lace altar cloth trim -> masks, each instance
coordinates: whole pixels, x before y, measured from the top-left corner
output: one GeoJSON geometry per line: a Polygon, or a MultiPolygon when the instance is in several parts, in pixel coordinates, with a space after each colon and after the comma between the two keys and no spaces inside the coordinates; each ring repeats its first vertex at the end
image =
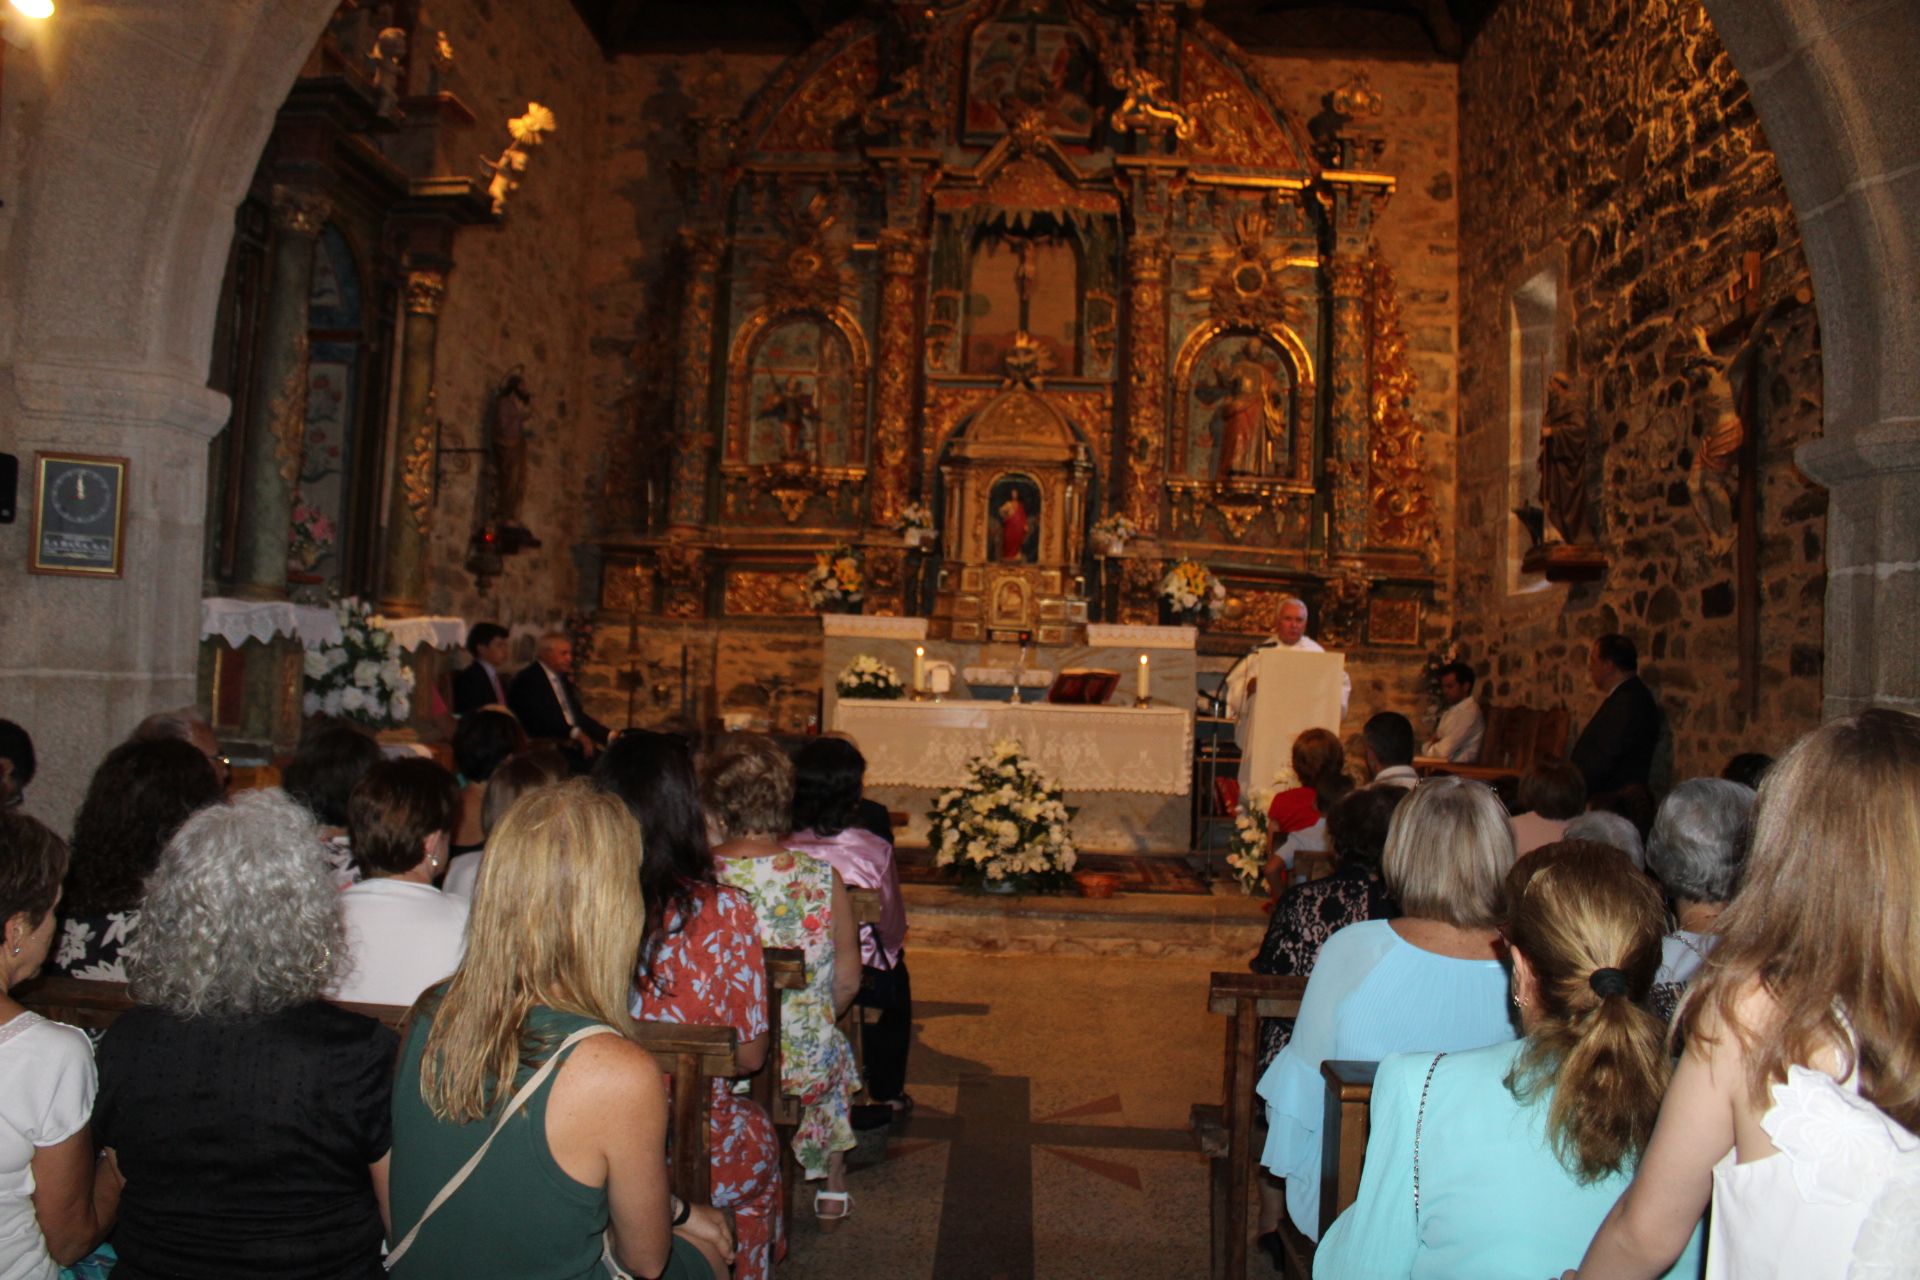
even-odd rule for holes
{"type": "Polygon", "coordinates": [[[1194,650],[1197,643],[1197,628],[1193,626],[1162,626],[1089,623],[1086,629],[1088,646],[1097,648],[1106,647],[1144,649],[1194,650]]]}
{"type": "Polygon", "coordinates": [[[895,617],[833,614],[820,614],[824,636],[902,639],[918,641],[927,638],[928,620],[923,617],[895,617]]]}
{"type": "Polygon", "coordinates": [[[268,642],[276,635],[295,637],[307,645],[338,643],[342,632],[331,608],[280,601],[254,601],[221,597],[202,599],[201,638],[219,638],[235,649],[249,641],[268,642]]]}
{"type": "Polygon", "coordinates": [[[464,618],[449,616],[422,616],[397,619],[385,618],[382,625],[394,636],[395,644],[403,651],[410,652],[423,646],[446,651],[463,646],[468,628],[464,618]]]}
{"type": "Polygon", "coordinates": [[[959,784],[965,777],[967,761],[1003,738],[1013,738],[1067,794],[1104,791],[1186,796],[1190,789],[1193,730],[1191,713],[1176,707],[1099,707],[959,701],[938,703],[887,702],[841,699],[837,704],[833,727],[852,736],[867,759],[868,785],[944,788],[959,784]]]}

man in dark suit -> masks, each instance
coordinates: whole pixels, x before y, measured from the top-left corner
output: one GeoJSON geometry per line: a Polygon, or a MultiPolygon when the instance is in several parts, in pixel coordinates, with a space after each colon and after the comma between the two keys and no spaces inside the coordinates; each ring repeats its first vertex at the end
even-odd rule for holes
{"type": "Polygon", "coordinates": [[[1585,778],[1589,797],[1598,796],[1632,785],[1647,786],[1663,718],[1653,695],[1637,675],[1637,651],[1631,640],[1620,634],[1605,634],[1595,641],[1588,658],[1589,673],[1595,687],[1606,695],[1576,742],[1570,760],[1585,778]]]}
{"type": "Polygon", "coordinates": [[[562,743],[578,771],[608,742],[609,729],[587,713],[571,678],[573,659],[572,644],[563,632],[551,632],[540,638],[535,661],[518,672],[509,686],[507,704],[520,721],[529,738],[553,740],[562,743]]]}
{"type": "Polygon", "coordinates": [[[506,705],[508,700],[502,668],[507,659],[510,647],[507,629],[491,622],[480,622],[472,627],[465,644],[473,660],[453,676],[452,687],[454,713],[459,716],[488,705],[506,705]]]}

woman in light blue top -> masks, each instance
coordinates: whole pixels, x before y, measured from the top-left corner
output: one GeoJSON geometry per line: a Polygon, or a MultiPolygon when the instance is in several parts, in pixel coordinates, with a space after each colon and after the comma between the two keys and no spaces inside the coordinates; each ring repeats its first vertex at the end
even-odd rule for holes
{"type": "MultiPolygon", "coordinates": [[[[1657,891],[1617,849],[1586,841],[1562,841],[1521,857],[1507,880],[1509,940],[1524,1040],[1457,1053],[1397,1055],[1382,1061],[1372,1094],[1370,1135],[1358,1200],[1331,1226],[1315,1257],[1315,1276],[1353,1280],[1472,1276],[1479,1280],[1542,1280],[1572,1266],[1630,1178],[1654,1125],[1670,1069],[1659,1021],[1642,1007],[1659,964],[1664,915],[1657,891]]],[[[1698,1230],[1667,1277],[1693,1277],[1699,1268],[1698,1230]]]]}
{"type": "Polygon", "coordinates": [[[1394,815],[1383,860],[1383,876],[1406,913],[1397,919],[1349,925],[1327,941],[1314,967],[1291,1040],[1258,1083],[1268,1109],[1269,1135],[1261,1163],[1284,1182],[1286,1209],[1295,1226],[1310,1239],[1319,1236],[1321,1134],[1325,1086],[1319,1071],[1324,1060],[1377,1060],[1395,1052],[1461,1050],[1512,1040],[1516,1032],[1506,1011],[1507,978],[1495,951],[1502,879],[1514,861],[1514,844],[1505,811],[1489,787],[1447,775],[1422,783],[1394,815]]]}

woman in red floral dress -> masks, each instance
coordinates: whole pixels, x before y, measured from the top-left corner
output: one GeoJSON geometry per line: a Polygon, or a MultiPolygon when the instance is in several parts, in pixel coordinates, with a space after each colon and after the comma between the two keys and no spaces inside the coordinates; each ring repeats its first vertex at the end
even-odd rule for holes
{"type": "MultiPolygon", "coordinates": [[[[763,1066],[768,1049],[768,1007],[756,914],[743,894],[715,882],[690,750],[683,739],[658,733],[627,732],[602,754],[593,773],[597,784],[623,798],[644,828],[644,855],[640,872],[648,912],[632,1009],[637,1018],[694,1025],[732,1026],[738,1034],[737,1062],[747,1075],[763,1066]]],[[[735,1280],[767,1280],[786,1246],[780,1236],[780,1178],[777,1139],[768,1114],[730,1082],[715,1080],[712,1110],[712,1205],[736,1211],[735,1280]]]]}

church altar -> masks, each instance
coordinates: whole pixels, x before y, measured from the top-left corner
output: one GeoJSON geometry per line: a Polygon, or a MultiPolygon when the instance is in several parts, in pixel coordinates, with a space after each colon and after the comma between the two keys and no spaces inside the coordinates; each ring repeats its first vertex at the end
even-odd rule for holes
{"type": "Polygon", "coordinates": [[[1090,625],[1076,629],[1086,643],[1027,646],[929,639],[925,619],[824,616],[821,621],[825,725],[852,737],[868,760],[867,794],[909,817],[903,838],[916,844],[925,840],[926,813],[939,792],[962,781],[967,758],[1010,736],[1063,788],[1067,803],[1076,809],[1073,830],[1081,848],[1106,852],[1182,852],[1191,847],[1190,795],[1196,665],[1194,628],[1090,625]],[[1105,705],[1050,704],[1044,686],[1023,688],[1021,702],[973,697],[963,673],[981,668],[1057,674],[1065,669],[1092,667],[1120,672],[1119,684],[1105,705]],[[939,701],[840,699],[834,689],[836,678],[856,656],[873,656],[889,664],[911,685],[915,647],[924,649],[926,663],[949,662],[956,676],[952,692],[939,701]],[[1150,707],[1133,706],[1140,656],[1148,657],[1150,707]]]}

